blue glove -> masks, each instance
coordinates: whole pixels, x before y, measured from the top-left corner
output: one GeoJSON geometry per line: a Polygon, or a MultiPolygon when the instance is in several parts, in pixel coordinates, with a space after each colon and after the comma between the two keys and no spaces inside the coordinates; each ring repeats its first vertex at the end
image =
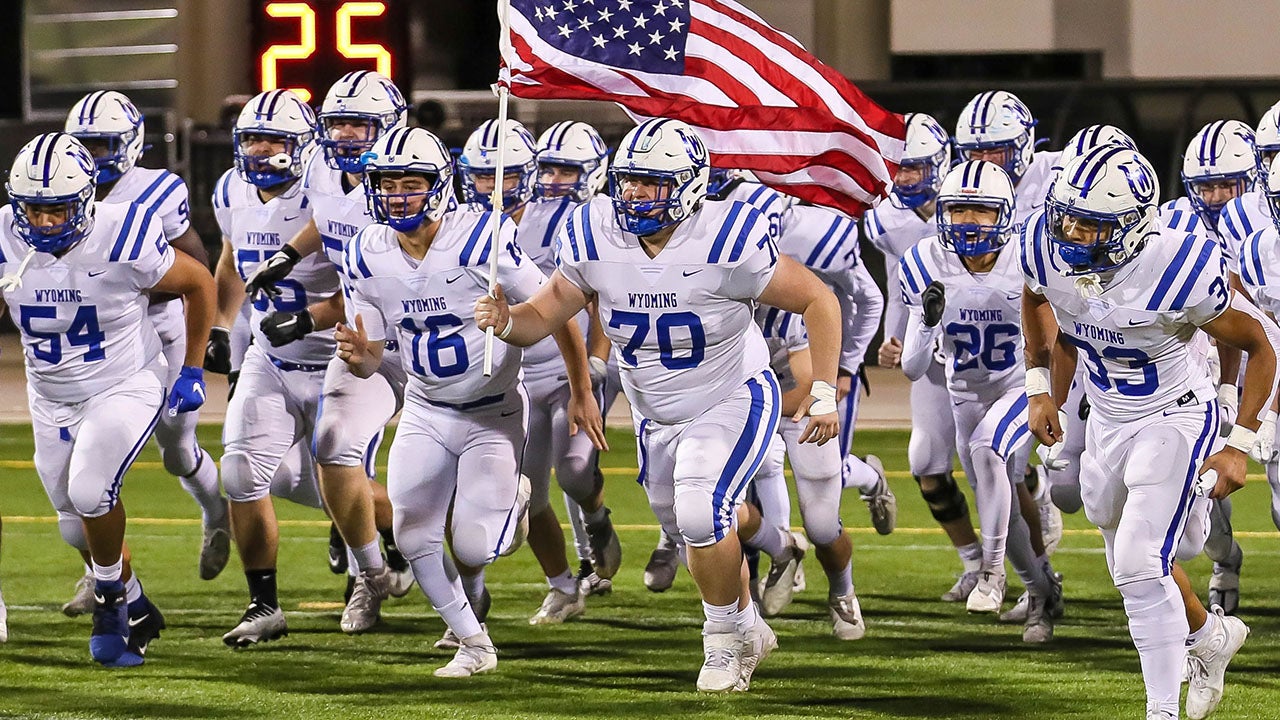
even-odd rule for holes
{"type": "Polygon", "coordinates": [[[202,367],[183,366],[178,377],[175,381],[168,397],[168,413],[171,418],[178,414],[196,410],[204,404],[206,397],[206,393],[202,367]]]}

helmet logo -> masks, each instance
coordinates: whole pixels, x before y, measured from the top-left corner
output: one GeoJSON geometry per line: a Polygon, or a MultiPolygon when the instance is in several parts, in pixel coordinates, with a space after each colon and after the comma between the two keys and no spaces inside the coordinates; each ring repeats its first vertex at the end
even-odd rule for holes
{"type": "Polygon", "coordinates": [[[1138,163],[1124,163],[1118,166],[1126,178],[1135,198],[1141,203],[1146,204],[1153,201],[1155,193],[1155,186],[1154,179],[1144,166],[1138,163]]]}
{"type": "Polygon", "coordinates": [[[689,156],[695,163],[706,164],[707,160],[707,150],[700,138],[695,135],[689,135],[679,128],[675,131],[679,134],[683,141],[689,156]]]}
{"type": "Polygon", "coordinates": [[[96,166],[93,157],[85,150],[81,148],[72,148],[68,152],[77,162],[84,173],[90,177],[94,177],[96,173],[96,166]]]}

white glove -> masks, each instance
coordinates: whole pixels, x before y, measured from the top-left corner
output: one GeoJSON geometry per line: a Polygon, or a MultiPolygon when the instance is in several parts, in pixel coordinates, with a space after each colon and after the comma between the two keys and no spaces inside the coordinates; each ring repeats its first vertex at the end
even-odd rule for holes
{"type": "Polygon", "coordinates": [[[1070,461],[1060,457],[1065,447],[1065,439],[1067,431],[1067,414],[1059,409],[1058,415],[1063,437],[1058,442],[1051,446],[1040,445],[1037,449],[1037,453],[1043,465],[1048,469],[1054,471],[1066,470],[1071,465],[1070,461]]]}
{"type": "Polygon", "coordinates": [[[1218,479],[1218,474],[1216,470],[1210,469],[1198,477],[1194,491],[1197,496],[1204,497],[1208,495],[1215,487],[1218,479]]]}
{"type": "Polygon", "coordinates": [[[1249,453],[1251,458],[1264,465],[1274,462],[1277,458],[1275,443],[1277,416],[1275,412],[1267,410],[1256,434],[1256,439],[1249,453]]]}
{"type": "Polygon", "coordinates": [[[1221,384],[1218,389],[1219,414],[1223,430],[1228,432],[1235,422],[1238,415],[1239,394],[1237,386],[1233,384],[1221,384]]]}
{"type": "Polygon", "coordinates": [[[599,387],[606,379],[608,374],[607,363],[604,359],[589,355],[588,360],[590,377],[593,387],[599,387]]]}

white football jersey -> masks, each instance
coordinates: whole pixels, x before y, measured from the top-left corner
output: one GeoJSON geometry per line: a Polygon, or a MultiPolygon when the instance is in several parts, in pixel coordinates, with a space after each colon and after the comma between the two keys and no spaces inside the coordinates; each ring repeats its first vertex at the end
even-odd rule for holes
{"type": "Polygon", "coordinates": [[[190,226],[189,194],[187,185],[182,178],[166,170],[134,167],[115,182],[102,202],[111,203],[136,203],[152,210],[161,222],[164,235],[169,241],[182,235],[190,226]]]}
{"type": "Polygon", "coordinates": [[[1106,280],[1100,297],[1084,299],[1076,289],[1075,278],[1063,275],[1065,266],[1049,242],[1043,215],[1032,225],[1028,224],[1021,236],[1022,268],[1027,287],[1049,299],[1061,331],[1080,349],[1079,359],[1086,371],[1085,391],[1094,412],[1112,422],[1134,421],[1175,404],[1207,402],[1216,396],[1213,383],[1193,344],[1198,328],[1219,316],[1229,304],[1227,269],[1216,241],[1201,235],[1162,228],[1160,235],[1149,239],[1140,254],[1106,280]]]}
{"type": "MultiPolygon", "coordinates": [[[[568,196],[551,199],[535,199],[526,204],[517,231],[517,240],[526,258],[532,260],[543,273],[548,276],[555,271],[557,261],[555,240],[571,213],[580,204],[568,196]]],[[[523,350],[524,377],[527,384],[566,374],[563,358],[554,337],[548,337],[523,350]]],[[[584,311],[578,315],[579,324],[585,339],[588,316],[584,311]]]]}
{"type": "Polygon", "coordinates": [[[1246,239],[1240,253],[1239,274],[1242,283],[1259,307],[1273,314],[1280,312],[1280,234],[1272,223],[1268,223],[1246,239]]]}
{"type": "Polygon", "coordinates": [[[1057,175],[1062,152],[1036,151],[1031,163],[1015,187],[1014,232],[1018,233],[1032,215],[1043,208],[1050,186],[1057,175]]]}
{"type": "Polygon", "coordinates": [[[900,291],[899,264],[903,255],[920,240],[937,235],[936,215],[932,214],[925,220],[914,210],[894,205],[891,197],[889,201],[882,202],[875,208],[867,211],[863,217],[863,229],[869,241],[884,254],[887,294],[885,310],[885,336],[902,339],[906,330],[907,316],[900,291]]]}
{"type": "Polygon", "coordinates": [[[598,197],[574,211],[559,239],[560,272],[585,293],[598,296],[602,324],[618,355],[623,387],[629,401],[642,417],[667,424],[691,420],[730,395],[749,379],[768,368],[768,351],[754,318],[755,302],[773,276],[777,254],[765,216],[745,203],[708,202],[677,227],[664,249],[651,259],[636,237],[618,226],[610,197],[598,197]]]}
{"type": "Polygon", "coordinates": [[[770,366],[777,377],[781,390],[787,392],[795,388],[797,383],[790,365],[790,354],[808,349],[809,345],[807,330],[802,316],[770,306],[760,305],[756,312],[756,322],[760,325],[764,339],[770,355],[770,366]]]}
{"type": "Polygon", "coordinates": [[[922,308],[921,296],[928,285],[936,281],[944,285],[946,302],[941,321],[941,344],[949,390],[954,398],[964,400],[993,400],[1026,383],[1020,311],[1023,282],[1018,248],[1012,240],[1002,248],[992,271],[976,276],[966,268],[957,254],[948,250],[935,237],[922,240],[900,260],[901,292],[905,305],[918,310],[922,308]]]}
{"type": "Polygon", "coordinates": [[[1224,258],[1228,263],[1228,269],[1233,273],[1237,267],[1238,245],[1233,238],[1217,231],[1204,221],[1195,210],[1188,198],[1182,197],[1165,202],[1160,208],[1160,215],[1167,228],[1192,233],[1211,238],[1217,243],[1224,258]]]}
{"type": "MultiPolygon", "coordinates": [[[[2,293],[12,319],[22,335],[29,388],[43,398],[59,402],[79,403],[108,389],[141,370],[160,362],[161,342],[151,322],[147,321],[148,291],[160,281],[174,264],[174,253],[164,235],[161,220],[151,210],[135,204],[95,204],[93,226],[87,237],[60,257],[36,252],[22,278],[22,286],[2,293]]],[[[0,276],[15,272],[30,247],[14,232],[12,206],[0,207],[0,276]]]]}
{"type": "MultiPolygon", "coordinates": [[[[312,219],[312,205],[298,183],[279,196],[263,202],[256,187],[245,181],[233,170],[228,170],[216,184],[213,199],[214,213],[223,236],[229,240],[235,252],[236,268],[242,280],[247,280],[259,264],[277,251],[312,219]]],[[[335,346],[332,329],[317,330],[301,339],[280,347],[273,347],[259,327],[263,319],[273,312],[297,312],[314,303],[330,297],[340,290],[340,281],[336,268],[324,257],[314,253],[298,262],[286,279],[274,284],[281,292],[277,298],[258,297],[251,300],[249,326],[256,345],[271,357],[288,362],[309,365],[324,364],[334,356],[335,346]]]]}
{"type": "MultiPolygon", "coordinates": [[[[521,349],[499,341],[494,343],[492,376],[482,376],[485,335],[474,322],[475,300],[487,292],[490,248],[489,213],[466,209],[447,212],[424,258],[419,263],[403,251],[393,228],[379,224],[369,225],[348,246],[345,262],[351,293],[346,309],[350,324],[360,314],[371,342],[388,340],[384,327],[396,329],[400,357],[410,380],[430,400],[455,405],[475,402],[507,393],[520,381],[521,349]]],[[[525,257],[516,243],[516,227],[508,218],[503,218],[499,237],[498,280],[512,303],[528,300],[546,278],[535,265],[525,257]]]]}
{"type": "Polygon", "coordinates": [[[1242,263],[1245,259],[1240,254],[1240,249],[1253,234],[1273,225],[1273,222],[1264,193],[1259,190],[1253,190],[1244,193],[1239,197],[1227,203],[1221,212],[1218,225],[1218,232],[1236,252],[1242,263]]]}
{"type": "Polygon", "coordinates": [[[344,173],[340,170],[332,168],[326,163],[323,151],[313,153],[303,173],[301,187],[311,206],[316,227],[322,239],[324,254],[335,267],[341,268],[345,249],[352,238],[366,226],[373,222],[363,185],[359,184],[349,190],[344,189],[344,173]]]}
{"type": "Polygon", "coordinates": [[[720,201],[724,202],[737,201],[749,204],[764,214],[768,222],[771,235],[778,240],[784,218],[795,201],[793,197],[757,182],[740,181],[735,183],[720,201]]]}

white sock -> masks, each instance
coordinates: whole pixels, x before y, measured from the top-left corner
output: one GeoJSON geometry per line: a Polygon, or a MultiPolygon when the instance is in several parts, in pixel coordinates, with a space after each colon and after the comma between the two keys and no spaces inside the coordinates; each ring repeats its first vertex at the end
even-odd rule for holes
{"type": "Polygon", "coordinates": [[[121,580],[123,565],[123,558],[121,557],[112,566],[101,566],[96,562],[92,562],[92,571],[96,580],[100,582],[117,582],[121,580]]]}
{"type": "Polygon", "coordinates": [[[1158,702],[1162,708],[1169,704],[1175,708],[1179,702],[1181,679],[1186,656],[1185,646],[1188,630],[1183,603],[1178,589],[1170,575],[1161,578],[1127,583],[1119,587],[1129,621],[1129,630],[1138,651],[1149,704],[1158,702]]]}
{"type": "Polygon", "coordinates": [[[566,570],[562,575],[555,577],[546,577],[548,585],[553,589],[569,595],[575,595],[577,591],[577,584],[574,576],[570,570],[566,570]]]}
{"type": "Polygon", "coordinates": [[[373,541],[359,548],[351,548],[350,552],[353,564],[360,572],[369,572],[376,575],[386,565],[376,536],[373,541]]]}
{"type": "Polygon", "coordinates": [[[978,543],[972,543],[956,548],[966,572],[975,572],[981,569],[983,556],[982,551],[982,546],[978,543]]]}
{"type": "Polygon", "coordinates": [[[879,475],[862,459],[852,455],[845,456],[842,471],[842,487],[846,489],[856,489],[863,495],[870,495],[875,491],[879,483],[879,475]]]}
{"type": "Polygon", "coordinates": [[[704,600],[702,604],[706,621],[704,625],[704,634],[708,632],[722,632],[736,628],[736,623],[739,613],[737,600],[727,605],[712,605],[704,600]]]}
{"type": "Polygon", "coordinates": [[[476,635],[482,631],[464,591],[458,575],[448,572],[447,564],[443,562],[443,550],[411,560],[411,564],[415,577],[427,598],[452,631],[461,638],[476,635]]]}
{"type": "Polygon", "coordinates": [[[789,532],[781,528],[762,522],[755,535],[745,541],[747,545],[765,553],[773,559],[778,559],[795,543],[789,532]]]}
{"type": "Polygon", "coordinates": [[[854,586],[852,578],[851,559],[840,572],[827,572],[830,594],[837,597],[846,595],[854,591],[854,586]]]}
{"type": "Polygon", "coordinates": [[[740,634],[744,634],[760,622],[763,621],[754,602],[748,601],[746,607],[738,611],[735,620],[735,627],[740,634]]]}
{"type": "Polygon", "coordinates": [[[226,507],[220,494],[219,486],[218,469],[211,456],[203,448],[198,448],[197,465],[192,474],[180,477],[180,484],[200,506],[204,524],[221,521],[226,511],[226,507]]]}
{"type": "Polygon", "coordinates": [[[1186,644],[1189,648],[1197,644],[1203,639],[1212,635],[1220,621],[1216,613],[1210,612],[1207,616],[1205,623],[1198,629],[1189,633],[1186,644]]]}
{"type": "Polygon", "coordinates": [[[135,572],[125,583],[126,603],[131,603],[137,600],[141,597],[143,592],[142,587],[135,572]]]}

